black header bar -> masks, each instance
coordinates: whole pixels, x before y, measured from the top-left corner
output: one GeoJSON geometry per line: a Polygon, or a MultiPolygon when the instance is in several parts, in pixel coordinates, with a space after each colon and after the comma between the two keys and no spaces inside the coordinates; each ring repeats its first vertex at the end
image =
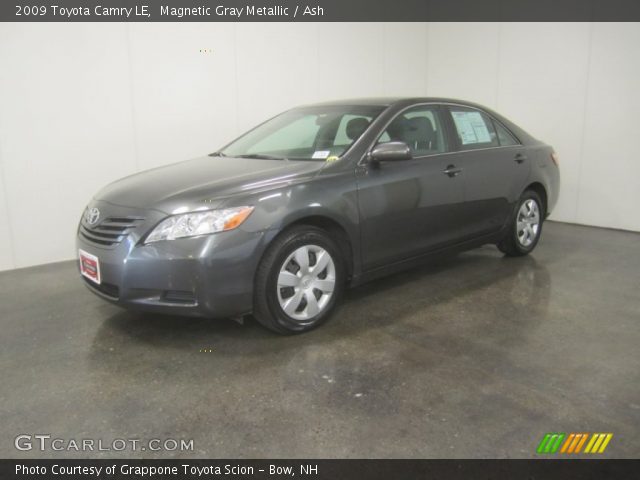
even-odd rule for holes
{"type": "Polygon", "coordinates": [[[363,22],[385,22],[389,21],[406,22],[427,21],[440,22],[463,21],[613,21],[640,22],[640,1],[636,0],[13,0],[3,0],[0,4],[0,22],[233,22],[280,21],[363,22]]]}

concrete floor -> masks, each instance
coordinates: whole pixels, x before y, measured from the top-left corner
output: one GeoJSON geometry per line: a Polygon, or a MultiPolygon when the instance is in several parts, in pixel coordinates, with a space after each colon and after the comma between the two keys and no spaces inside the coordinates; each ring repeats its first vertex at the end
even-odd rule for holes
{"type": "Polygon", "coordinates": [[[278,457],[532,457],[544,432],[614,432],[605,457],[636,457],[640,456],[640,234],[549,223],[536,252],[529,258],[503,259],[495,248],[487,247],[351,290],[341,308],[328,324],[310,334],[293,337],[277,337],[251,321],[242,326],[231,321],[210,321],[126,313],[90,294],[78,278],[72,261],[0,274],[0,422],[1,428],[0,457],[154,457],[150,452],[94,453],[17,452],[13,445],[15,435],[46,433],[66,439],[161,438],[194,439],[195,451],[165,456],[247,458],[278,457]]]}

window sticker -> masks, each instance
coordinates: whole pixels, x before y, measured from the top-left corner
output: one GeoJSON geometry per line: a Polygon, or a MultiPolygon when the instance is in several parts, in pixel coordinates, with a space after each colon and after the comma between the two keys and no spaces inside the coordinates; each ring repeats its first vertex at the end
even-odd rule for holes
{"type": "Polygon", "coordinates": [[[480,112],[474,111],[452,111],[452,115],[463,145],[466,145],[480,143],[491,143],[491,137],[489,132],[480,112]]]}
{"type": "Polygon", "coordinates": [[[313,159],[325,159],[330,155],[330,151],[326,150],[321,150],[323,151],[315,151],[312,156],[313,159]]]}

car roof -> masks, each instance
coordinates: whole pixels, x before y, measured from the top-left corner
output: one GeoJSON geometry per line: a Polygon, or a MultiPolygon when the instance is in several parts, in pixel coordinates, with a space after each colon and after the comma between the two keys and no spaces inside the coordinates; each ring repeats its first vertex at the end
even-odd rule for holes
{"type": "Polygon", "coordinates": [[[387,107],[396,104],[410,105],[414,103],[450,103],[485,108],[485,107],[466,101],[458,99],[439,97],[367,97],[365,98],[356,98],[335,100],[310,104],[304,106],[378,106],[383,106],[387,107]]]}
{"type": "Polygon", "coordinates": [[[387,108],[391,107],[404,108],[410,107],[414,105],[428,103],[460,105],[478,109],[491,115],[505,125],[518,137],[521,142],[526,144],[541,143],[520,127],[502,115],[491,109],[483,105],[468,101],[453,98],[439,97],[386,97],[376,98],[369,97],[367,98],[357,98],[337,100],[306,105],[303,107],[326,106],[375,106],[387,108]]]}

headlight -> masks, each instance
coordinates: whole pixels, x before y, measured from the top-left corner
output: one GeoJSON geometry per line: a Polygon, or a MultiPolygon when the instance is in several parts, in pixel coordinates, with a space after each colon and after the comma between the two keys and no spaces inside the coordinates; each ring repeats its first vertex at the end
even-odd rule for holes
{"type": "Polygon", "coordinates": [[[150,243],[163,240],[173,240],[179,238],[215,233],[234,229],[243,223],[253,210],[254,207],[246,206],[233,208],[187,213],[168,217],[155,227],[151,233],[146,238],[145,243],[150,243]]]}

